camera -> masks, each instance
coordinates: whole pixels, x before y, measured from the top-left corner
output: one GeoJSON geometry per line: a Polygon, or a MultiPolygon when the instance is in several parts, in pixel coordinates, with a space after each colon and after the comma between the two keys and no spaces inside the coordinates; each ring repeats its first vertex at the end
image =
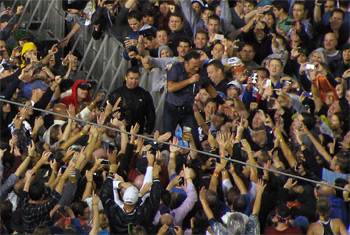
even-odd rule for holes
{"type": "Polygon", "coordinates": [[[295,21],[287,21],[286,20],[285,25],[294,25],[295,23],[295,21]]]}

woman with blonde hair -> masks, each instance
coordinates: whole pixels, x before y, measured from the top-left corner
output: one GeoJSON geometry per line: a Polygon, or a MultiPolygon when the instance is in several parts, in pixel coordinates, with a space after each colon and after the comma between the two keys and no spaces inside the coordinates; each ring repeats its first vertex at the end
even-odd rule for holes
{"type": "Polygon", "coordinates": [[[344,235],[348,235],[346,228],[343,223],[340,219],[329,219],[329,214],[331,207],[331,202],[326,197],[322,197],[317,200],[316,210],[320,219],[316,222],[311,224],[308,229],[307,234],[307,235],[311,235],[315,234],[319,235],[324,234],[332,234],[337,235],[339,234],[344,235]]]}

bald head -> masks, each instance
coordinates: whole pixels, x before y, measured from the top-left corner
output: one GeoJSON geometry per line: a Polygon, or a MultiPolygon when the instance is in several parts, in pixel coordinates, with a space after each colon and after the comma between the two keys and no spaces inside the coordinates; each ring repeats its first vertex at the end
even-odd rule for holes
{"type": "MultiPolygon", "coordinates": [[[[53,110],[53,112],[61,115],[65,115],[68,116],[67,109],[66,105],[64,104],[61,103],[54,105],[53,110]]],[[[68,119],[57,115],[54,115],[54,119],[57,120],[61,120],[65,121],[68,119]]]]}
{"type": "Polygon", "coordinates": [[[133,183],[139,190],[141,189],[144,179],[144,175],[142,174],[140,175],[138,175],[135,179],[133,183]]]}
{"type": "Polygon", "coordinates": [[[327,33],[324,38],[324,47],[326,51],[327,55],[328,54],[330,53],[327,51],[332,51],[336,50],[337,43],[338,43],[336,35],[334,33],[330,32],[331,33],[327,33]]]}
{"type": "Polygon", "coordinates": [[[169,214],[163,214],[160,219],[160,222],[162,225],[167,224],[169,226],[173,226],[173,219],[171,215],[169,214]]]}
{"type": "Polygon", "coordinates": [[[329,186],[324,185],[320,185],[322,186],[319,186],[318,191],[319,197],[323,197],[321,196],[327,197],[335,195],[335,189],[329,186]]]}

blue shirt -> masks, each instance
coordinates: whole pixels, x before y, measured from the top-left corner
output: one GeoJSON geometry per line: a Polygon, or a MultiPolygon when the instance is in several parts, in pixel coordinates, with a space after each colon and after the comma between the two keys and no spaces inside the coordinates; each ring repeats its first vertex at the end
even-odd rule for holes
{"type": "MultiPolygon", "coordinates": [[[[207,88],[210,84],[207,73],[204,69],[199,69],[198,73],[200,74],[200,79],[196,83],[187,85],[187,86],[179,90],[172,92],[168,92],[166,95],[166,102],[175,106],[187,106],[191,107],[194,101],[194,99],[200,88],[200,87],[207,88]]],[[[180,82],[185,80],[189,78],[186,71],[184,66],[184,62],[176,62],[168,72],[167,77],[167,82],[180,82]]]]}

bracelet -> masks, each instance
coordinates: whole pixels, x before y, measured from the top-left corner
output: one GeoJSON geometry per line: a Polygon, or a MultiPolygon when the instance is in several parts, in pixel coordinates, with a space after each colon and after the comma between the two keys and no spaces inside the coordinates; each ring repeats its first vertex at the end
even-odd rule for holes
{"type": "Polygon", "coordinates": [[[82,132],[78,133],[82,136],[85,134],[82,132]]]}
{"type": "Polygon", "coordinates": [[[87,183],[92,183],[92,181],[87,181],[87,183]]]}
{"type": "Polygon", "coordinates": [[[202,202],[202,205],[204,205],[208,206],[208,203],[206,202],[202,202]]]}
{"type": "Polygon", "coordinates": [[[219,155],[223,157],[227,156],[226,155],[226,153],[225,152],[221,152],[219,155]]]}
{"type": "Polygon", "coordinates": [[[54,175],[55,174],[59,173],[57,171],[53,171],[54,175]]]}
{"type": "Polygon", "coordinates": [[[92,203],[93,207],[95,205],[98,205],[98,203],[92,203]]]}
{"type": "Polygon", "coordinates": [[[93,100],[90,104],[93,106],[95,106],[95,102],[93,100]]]}
{"type": "Polygon", "coordinates": [[[178,152],[173,151],[169,152],[172,154],[176,154],[178,152]]]}
{"type": "Polygon", "coordinates": [[[218,177],[220,173],[218,171],[214,171],[213,174],[213,176],[218,177]]]}

